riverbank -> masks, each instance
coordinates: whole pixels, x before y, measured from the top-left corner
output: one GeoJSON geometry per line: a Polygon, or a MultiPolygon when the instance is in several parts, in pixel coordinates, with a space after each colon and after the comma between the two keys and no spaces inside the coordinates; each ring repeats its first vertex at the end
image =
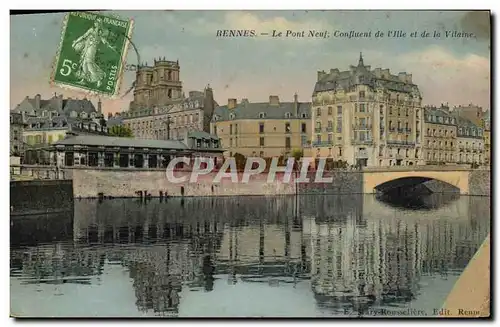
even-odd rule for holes
{"type": "Polygon", "coordinates": [[[10,216],[17,216],[47,214],[67,212],[73,211],[73,203],[74,199],[73,188],[73,184],[71,180],[32,180],[28,181],[10,181],[10,216]]]}

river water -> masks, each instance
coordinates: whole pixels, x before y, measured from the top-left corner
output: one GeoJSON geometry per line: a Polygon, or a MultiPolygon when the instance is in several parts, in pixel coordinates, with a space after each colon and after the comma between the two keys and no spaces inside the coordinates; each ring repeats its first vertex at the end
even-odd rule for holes
{"type": "Polygon", "coordinates": [[[434,194],[390,203],[373,195],[320,195],[292,197],[174,198],[163,201],[153,199],[144,204],[137,199],[91,200],[75,200],[73,212],[59,215],[12,217],[11,222],[11,253],[10,258],[11,312],[14,316],[33,317],[280,317],[435,316],[456,281],[490,230],[490,197],[467,197],[451,194],[434,194]]]}

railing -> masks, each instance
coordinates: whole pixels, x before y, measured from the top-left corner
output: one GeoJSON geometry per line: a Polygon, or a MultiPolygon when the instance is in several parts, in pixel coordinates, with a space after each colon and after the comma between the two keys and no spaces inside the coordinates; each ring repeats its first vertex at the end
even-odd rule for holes
{"type": "Polygon", "coordinates": [[[404,128],[398,128],[397,131],[398,129],[398,133],[403,133],[404,132],[404,128]]]}
{"type": "Polygon", "coordinates": [[[327,127],[326,130],[328,132],[333,132],[333,127],[327,127]]]}
{"type": "Polygon", "coordinates": [[[359,125],[353,125],[353,129],[356,130],[369,130],[373,127],[372,126],[371,124],[367,124],[363,125],[357,124],[359,125]]]}
{"type": "Polygon", "coordinates": [[[321,128],[315,128],[315,132],[318,133],[322,132],[321,131],[321,128]]]}
{"type": "Polygon", "coordinates": [[[318,147],[322,147],[331,146],[333,145],[333,141],[319,141],[321,142],[315,141],[317,142],[313,142],[313,146],[318,147]]]}
{"type": "Polygon", "coordinates": [[[387,140],[387,144],[405,145],[414,146],[415,144],[416,143],[411,141],[391,140],[387,140]]]}
{"type": "Polygon", "coordinates": [[[352,139],[351,142],[353,144],[373,144],[373,140],[371,139],[366,140],[352,139]]]}
{"type": "Polygon", "coordinates": [[[355,153],[355,157],[358,158],[368,158],[368,152],[366,151],[357,151],[359,152],[355,153]]]}

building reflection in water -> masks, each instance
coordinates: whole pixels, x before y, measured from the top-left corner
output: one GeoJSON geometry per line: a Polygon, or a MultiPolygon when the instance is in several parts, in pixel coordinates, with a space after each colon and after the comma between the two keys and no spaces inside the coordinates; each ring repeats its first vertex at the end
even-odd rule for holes
{"type": "Polygon", "coordinates": [[[11,276],[22,276],[25,283],[92,283],[92,278],[101,274],[105,265],[118,265],[127,269],[135,292],[137,309],[162,316],[176,316],[182,303],[182,291],[217,292],[216,281],[223,278],[231,285],[242,283],[259,283],[274,287],[309,283],[318,308],[341,315],[347,309],[362,315],[369,307],[406,303],[419,297],[421,276],[445,276],[461,273],[489,231],[489,198],[473,197],[453,198],[435,195],[421,201],[423,210],[410,210],[387,204],[371,196],[356,195],[344,196],[322,195],[314,196],[267,198],[260,197],[222,198],[197,198],[171,199],[165,202],[154,200],[144,204],[134,200],[76,201],[74,217],[66,218],[72,222],[72,239],[55,237],[53,243],[41,236],[39,227],[32,221],[23,221],[23,228],[11,228],[11,276]],[[22,235],[33,231],[34,238],[26,243],[22,235]]]}

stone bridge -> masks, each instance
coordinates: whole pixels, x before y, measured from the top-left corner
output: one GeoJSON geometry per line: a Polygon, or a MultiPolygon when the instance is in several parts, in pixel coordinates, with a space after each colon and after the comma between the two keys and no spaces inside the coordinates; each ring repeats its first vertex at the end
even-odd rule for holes
{"type": "Polygon", "coordinates": [[[489,169],[472,169],[461,166],[397,166],[397,167],[363,168],[363,193],[375,193],[378,191],[385,192],[398,188],[413,187],[428,181],[433,180],[444,182],[457,188],[462,195],[470,195],[470,184],[471,174],[483,171],[489,173],[489,169]]]}

